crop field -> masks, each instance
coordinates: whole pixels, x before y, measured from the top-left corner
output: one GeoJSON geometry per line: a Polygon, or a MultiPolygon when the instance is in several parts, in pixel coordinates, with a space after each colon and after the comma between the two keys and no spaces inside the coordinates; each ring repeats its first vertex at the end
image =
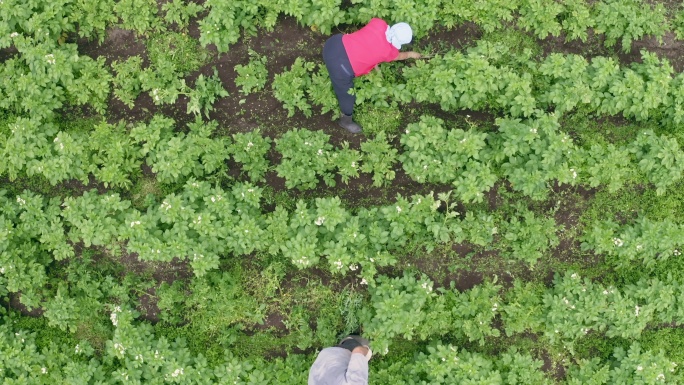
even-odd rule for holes
{"type": "Polygon", "coordinates": [[[353,332],[371,339],[370,384],[398,384],[684,384],[684,5],[667,0],[0,0],[0,384],[304,384],[317,352],[353,332]],[[424,58],[388,63],[355,81],[355,119],[365,130],[352,135],[335,124],[339,111],[321,52],[328,36],[356,31],[373,17],[412,24],[415,39],[409,48],[424,58]]]}

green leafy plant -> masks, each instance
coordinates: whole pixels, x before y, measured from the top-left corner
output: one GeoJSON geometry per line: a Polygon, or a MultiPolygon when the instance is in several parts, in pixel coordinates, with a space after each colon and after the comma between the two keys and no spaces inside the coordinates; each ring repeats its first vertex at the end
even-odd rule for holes
{"type": "Polygon", "coordinates": [[[328,142],[330,136],[320,131],[311,131],[304,129],[295,129],[287,132],[280,138],[276,140],[276,150],[282,154],[283,158],[281,162],[276,168],[278,175],[286,179],[286,187],[291,188],[308,189],[315,188],[321,176],[327,186],[335,186],[335,181],[332,172],[336,166],[331,160],[333,147],[328,142]]]}
{"type": "Polygon", "coordinates": [[[262,181],[266,180],[264,176],[270,167],[266,155],[271,148],[272,140],[268,137],[262,136],[258,129],[251,132],[232,134],[233,142],[229,147],[229,151],[232,155],[234,160],[242,164],[242,170],[245,171],[253,182],[262,181]]]}
{"type": "Polygon", "coordinates": [[[162,11],[165,11],[164,20],[169,24],[175,24],[180,28],[184,29],[188,27],[190,19],[197,16],[197,14],[204,10],[204,6],[190,1],[178,0],[173,0],[167,2],[162,5],[162,11]]]}
{"type": "Polygon", "coordinates": [[[310,105],[306,97],[306,91],[311,83],[311,77],[310,73],[315,67],[315,63],[311,62],[307,62],[298,57],[288,71],[275,75],[272,86],[275,98],[282,102],[284,106],[288,111],[288,117],[292,117],[298,108],[306,117],[310,117],[312,113],[310,105]]]}
{"type": "Polygon", "coordinates": [[[250,49],[248,52],[250,59],[246,65],[237,64],[234,68],[237,74],[235,81],[236,86],[240,88],[240,92],[246,95],[260,91],[264,88],[268,79],[267,60],[266,56],[259,55],[254,51],[250,49]]]}
{"type": "Polygon", "coordinates": [[[142,91],[142,83],[141,79],[142,69],[142,61],[141,57],[136,55],[137,56],[132,56],[122,62],[114,61],[112,64],[112,68],[116,71],[116,75],[113,80],[114,88],[114,95],[122,102],[130,108],[133,108],[135,100],[142,91]]]}
{"type": "Polygon", "coordinates": [[[163,30],[163,26],[162,22],[158,15],[158,8],[155,0],[120,0],[114,4],[114,11],[121,21],[120,24],[123,29],[128,29],[134,31],[139,35],[146,35],[151,32],[163,30]]]}
{"type": "Polygon", "coordinates": [[[398,151],[388,143],[386,133],[381,132],[376,135],[374,139],[366,141],[361,144],[362,158],[361,171],[365,173],[373,173],[373,186],[380,187],[394,180],[395,176],[394,165],[396,161],[398,151]]]}
{"type": "Polygon", "coordinates": [[[209,117],[209,112],[213,111],[213,105],[218,98],[226,97],[230,95],[224,88],[216,70],[214,67],[214,75],[210,77],[206,77],[202,74],[200,74],[195,83],[195,89],[189,92],[189,97],[190,99],[187,106],[187,112],[199,115],[203,112],[206,117],[209,117]]]}

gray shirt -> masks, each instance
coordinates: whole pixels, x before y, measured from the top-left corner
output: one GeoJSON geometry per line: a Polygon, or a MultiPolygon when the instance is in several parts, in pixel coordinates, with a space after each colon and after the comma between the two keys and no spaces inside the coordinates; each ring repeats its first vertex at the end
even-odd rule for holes
{"type": "Polygon", "coordinates": [[[357,353],[352,354],[349,350],[338,347],[330,347],[322,350],[315,361],[310,370],[308,381],[308,385],[368,385],[368,362],[363,354],[357,353]]]}

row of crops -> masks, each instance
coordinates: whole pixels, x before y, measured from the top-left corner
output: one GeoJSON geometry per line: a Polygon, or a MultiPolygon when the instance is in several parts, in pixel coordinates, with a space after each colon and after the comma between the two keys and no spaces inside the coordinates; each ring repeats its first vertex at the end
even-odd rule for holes
{"type": "Polygon", "coordinates": [[[0,0],[0,379],[9,384],[40,383],[304,384],[316,350],[359,330],[373,342],[372,384],[675,384],[682,378],[679,328],[684,316],[684,276],[679,272],[684,223],[677,217],[684,158],[679,144],[684,119],[684,77],[666,59],[644,49],[636,63],[619,62],[617,52],[648,36],[657,40],[684,38],[684,10],[646,0],[206,1],[202,3],[152,0],[0,0]],[[561,35],[566,41],[597,41],[605,55],[549,54],[488,35],[459,49],[432,44],[419,47],[428,57],[414,63],[385,65],[355,83],[360,118],[376,109],[380,115],[406,106],[427,106],[405,116],[391,131],[379,123],[357,144],[326,133],[331,127],[264,128],[231,127],[209,117],[216,116],[216,103],[227,96],[245,104],[247,96],[274,97],[291,118],[337,113],[336,100],[315,46],[280,71],[268,73],[273,57],[248,49],[233,81],[243,100],[229,93],[215,68],[212,75],[196,74],[209,58],[164,56],[162,43],[204,46],[221,57],[245,39],[277,28],[283,17],[293,17],[301,27],[290,34],[330,34],[344,24],[364,24],[372,16],[413,25],[418,39],[468,23],[486,34],[498,31],[526,36],[531,40],[561,35]],[[133,31],[149,52],[113,59],[82,53],[83,38],[103,42],[112,27],[133,31]],[[419,189],[385,198],[382,204],[356,204],[335,191],[370,181],[369,191],[396,191],[402,173],[419,189]],[[595,121],[620,115],[628,132],[625,140],[579,134],[569,125],[581,118],[595,121]],[[599,194],[607,200],[635,194],[647,196],[651,205],[635,212],[603,212],[580,194],[599,194]],[[114,99],[133,111],[142,95],[156,108],[148,117],[114,121],[110,111],[114,99]],[[162,113],[162,107],[182,107],[187,126],[162,113]],[[457,116],[463,110],[495,116],[492,123],[457,116]],[[482,282],[465,286],[457,273],[478,272],[482,282]],[[570,221],[558,213],[579,207],[570,221]],[[85,106],[77,117],[65,110],[85,106]],[[284,187],[273,187],[273,177],[283,180],[284,187]]]}

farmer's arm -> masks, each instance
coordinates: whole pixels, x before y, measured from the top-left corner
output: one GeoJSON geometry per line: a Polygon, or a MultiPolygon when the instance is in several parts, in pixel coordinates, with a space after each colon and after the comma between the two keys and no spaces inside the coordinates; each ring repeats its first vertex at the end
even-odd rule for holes
{"type": "Polygon", "coordinates": [[[353,349],[345,377],[347,385],[368,385],[368,359],[365,357],[368,352],[368,348],[360,346],[353,349]]]}
{"type": "Polygon", "coordinates": [[[417,52],[410,51],[408,52],[399,52],[398,56],[393,60],[395,61],[400,60],[413,59],[417,59],[421,58],[421,54],[417,53],[417,52]]]}

